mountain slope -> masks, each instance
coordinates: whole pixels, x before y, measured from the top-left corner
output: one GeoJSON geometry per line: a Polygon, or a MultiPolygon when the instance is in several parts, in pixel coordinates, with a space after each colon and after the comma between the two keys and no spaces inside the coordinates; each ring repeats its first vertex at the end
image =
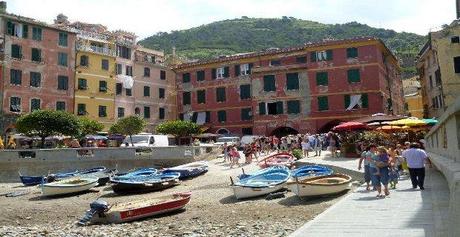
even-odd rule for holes
{"type": "Polygon", "coordinates": [[[354,22],[343,24],[326,24],[289,17],[267,19],[263,18],[251,18],[244,17],[237,19],[220,21],[181,31],[174,31],[170,33],[160,32],[141,41],[140,44],[153,49],[165,49],[168,54],[175,45],[178,55],[191,59],[202,59],[231,54],[261,50],[273,47],[280,48],[299,45],[309,42],[319,41],[323,39],[340,39],[364,36],[372,36],[380,38],[399,56],[404,59],[402,63],[404,77],[412,76],[415,72],[413,61],[418,50],[425,41],[425,37],[411,33],[398,33],[392,30],[374,28],[367,25],[354,22]]]}

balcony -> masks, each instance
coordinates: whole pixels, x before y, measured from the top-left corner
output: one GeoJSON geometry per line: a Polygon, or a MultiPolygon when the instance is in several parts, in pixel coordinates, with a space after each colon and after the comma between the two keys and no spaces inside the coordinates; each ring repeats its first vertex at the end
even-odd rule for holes
{"type": "Polygon", "coordinates": [[[116,54],[115,50],[103,47],[96,46],[92,45],[81,44],[77,44],[77,50],[82,51],[96,53],[108,56],[112,56],[115,57],[116,55],[116,54]]]}

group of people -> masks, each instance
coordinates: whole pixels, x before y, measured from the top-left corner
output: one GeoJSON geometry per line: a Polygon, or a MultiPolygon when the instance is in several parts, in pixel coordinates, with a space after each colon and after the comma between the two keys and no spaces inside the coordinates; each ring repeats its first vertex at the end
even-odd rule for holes
{"type": "Polygon", "coordinates": [[[359,161],[358,168],[360,171],[364,166],[364,178],[367,185],[366,189],[371,191],[371,183],[373,187],[373,190],[377,191],[377,197],[384,197],[390,195],[389,188],[389,184],[392,189],[396,189],[399,177],[403,174],[409,173],[414,190],[418,187],[424,191],[425,164],[431,164],[425,151],[424,151],[419,143],[413,143],[407,142],[403,145],[399,144],[389,148],[382,146],[377,147],[375,144],[371,144],[362,148],[364,150],[359,161]]]}

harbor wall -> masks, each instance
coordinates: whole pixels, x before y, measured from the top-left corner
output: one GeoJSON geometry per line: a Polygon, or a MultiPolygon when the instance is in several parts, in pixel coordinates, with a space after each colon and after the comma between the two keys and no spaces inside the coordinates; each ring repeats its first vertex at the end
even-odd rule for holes
{"type": "Polygon", "coordinates": [[[131,169],[142,167],[169,167],[189,163],[194,161],[208,152],[211,152],[213,148],[196,147],[186,146],[172,146],[168,147],[138,148],[104,148],[52,149],[0,150],[0,182],[20,182],[18,172],[24,175],[42,175],[62,171],[80,170],[97,166],[104,166],[111,169],[117,169],[120,171],[127,171],[131,169]]]}

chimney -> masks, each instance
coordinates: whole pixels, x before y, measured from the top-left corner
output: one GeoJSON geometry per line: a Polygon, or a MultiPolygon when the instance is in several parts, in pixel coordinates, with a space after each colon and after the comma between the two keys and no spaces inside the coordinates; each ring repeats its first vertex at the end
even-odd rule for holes
{"type": "Polygon", "coordinates": [[[0,13],[6,13],[7,5],[8,4],[4,1],[0,1],[0,13]]]}
{"type": "Polygon", "coordinates": [[[456,0],[456,19],[459,19],[460,17],[460,0],[456,0]]]}

